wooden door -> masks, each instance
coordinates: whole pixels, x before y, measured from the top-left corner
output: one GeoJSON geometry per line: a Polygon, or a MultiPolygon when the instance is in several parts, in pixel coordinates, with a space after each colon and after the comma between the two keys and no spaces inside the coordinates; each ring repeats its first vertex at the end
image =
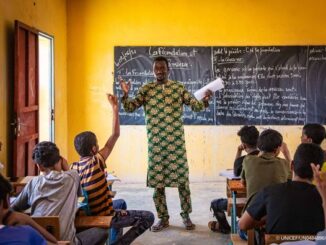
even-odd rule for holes
{"type": "Polygon", "coordinates": [[[38,102],[38,30],[30,27],[16,20],[15,25],[15,54],[14,89],[14,120],[13,124],[15,137],[13,150],[14,152],[13,161],[13,176],[20,177],[28,175],[37,175],[37,168],[32,159],[32,151],[35,145],[38,141],[38,109],[39,111],[38,102]]]}

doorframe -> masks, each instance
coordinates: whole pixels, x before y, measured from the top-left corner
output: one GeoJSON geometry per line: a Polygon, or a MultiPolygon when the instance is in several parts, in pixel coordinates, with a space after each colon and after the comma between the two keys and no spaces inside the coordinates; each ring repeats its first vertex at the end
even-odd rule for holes
{"type": "Polygon", "coordinates": [[[54,36],[42,31],[39,31],[38,29],[39,36],[42,36],[51,40],[51,85],[50,83],[51,89],[50,93],[51,99],[51,133],[50,140],[51,142],[55,142],[55,87],[54,62],[54,36]]]}

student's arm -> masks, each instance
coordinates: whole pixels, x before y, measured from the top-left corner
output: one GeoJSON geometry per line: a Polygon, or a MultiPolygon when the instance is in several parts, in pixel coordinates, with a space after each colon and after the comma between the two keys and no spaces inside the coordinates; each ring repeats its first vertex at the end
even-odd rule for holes
{"type": "Polygon", "coordinates": [[[315,164],[311,163],[311,167],[314,175],[314,181],[315,181],[318,192],[319,192],[322,199],[323,205],[325,225],[326,227],[326,172],[322,172],[319,170],[320,166],[315,164]]]}
{"type": "Polygon", "coordinates": [[[111,136],[109,138],[105,144],[105,145],[99,152],[105,161],[108,157],[112,151],[115,144],[120,135],[120,125],[118,111],[118,106],[117,97],[113,95],[109,94],[107,96],[110,104],[111,104],[113,112],[112,132],[111,136]]]}
{"type": "Polygon", "coordinates": [[[266,220],[264,219],[258,221],[253,218],[246,210],[245,212],[241,217],[239,221],[239,228],[242,230],[249,230],[258,227],[263,226],[266,222],[266,220]]]}
{"type": "Polygon", "coordinates": [[[47,231],[41,226],[34,221],[31,217],[23,213],[7,210],[7,212],[11,212],[6,220],[6,225],[28,225],[35,229],[36,230],[48,241],[53,243],[57,243],[57,241],[55,237],[47,231]]]}
{"type": "Polygon", "coordinates": [[[266,207],[265,189],[263,189],[263,190],[257,193],[254,199],[251,203],[250,205],[241,217],[239,221],[239,226],[241,230],[248,230],[263,225],[265,222],[265,218],[267,214],[266,207]]]}
{"type": "Polygon", "coordinates": [[[240,176],[241,174],[242,168],[243,158],[241,158],[242,152],[244,149],[244,148],[243,144],[241,144],[237,147],[237,151],[236,153],[234,162],[233,167],[233,172],[235,176],[240,176]]]}
{"type": "Polygon", "coordinates": [[[246,166],[245,168],[246,164],[246,159],[244,159],[242,165],[242,170],[240,175],[241,179],[241,183],[245,186],[246,186],[246,181],[245,172],[246,166]]]}
{"type": "Polygon", "coordinates": [[[70,169],[66,159],[62,157],[61,158],[60,162],[61,160],[61,169],[64,171],[68,171],[70,169]]]}
{"type": "Polygon", "coordinates": [[[245,145],[241,144],[237,147],[237,151],[235,156],[235,160],[239,158],[240,156],[241,158],[242,152],[244,150],[244,146],[245,145]]]}
{"type": "Polygon", "coordinates": [[[27,183],[27,184],[23,189],[22,191],[14,201],[11,206],[12,209],[16,211],[23,211],[29,208],[30,208],[30,206],[28,202],[30,193],[31,193],[31,184],[33,181],[32,179],[31,181],[27,183]]]}
{"type": "Polygon", "coordinates": [[[287,161],[289,165],[289,167],[292,160],[289,150],[286,143],[284,142],[283,142],[281,147],[280,150],[282,153],[286,161],[287,161]]]}

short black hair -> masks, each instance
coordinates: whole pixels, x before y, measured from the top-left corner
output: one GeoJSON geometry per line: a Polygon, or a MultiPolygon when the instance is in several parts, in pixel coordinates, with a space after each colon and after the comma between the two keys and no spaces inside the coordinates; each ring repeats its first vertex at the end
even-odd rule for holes
{"type": "Polygon", "coordinates": [[[303,128],[303,132],[307,137],[311,138],[313,143],[320,145],[325,138],[326,136],[326,131],[324,127],[320,124],[314,123],[307,123],[309,124],[305,124],[303,128]]]}
{"type": "Polygon", "coordinates": [[[303,143],[298,146],[294,155],[293,164],[295,174],[300,177],[306,179],[312,179],[313,177],[313,173],[310,164],[313,163],[317,165],[319,164],[321,168],[324,162],[324,153],[320,146],[316,144],[303,143]]]}
{"type": "Polygon", "coordinates": [[[76,150],[81,157],[83,157],[90,156],[92,151],[93,146],[96,146],[97,144],[97,140],[96,136],[93,132],[89,131],[85,131],[77,135],[74,140],[74,145],[76,150]]]}
{"type": "Polygon", "coordinates": [[[153,63],[158,62],[164,61],[166,63],[168,71],[169,69],[169,64],[168,59],[162,56],[159,56],[155,58],[154,59],[153,63]]]}
{"type": "Polygon", "coordinates": [[[12,187],[9,181],[0,174],[0,202],[6,203],[5,202],[7,201],[7,197],[12,191],[12,187]]]}
{"type": "Polygon", "coordinates": [[[257,145],[260,151],[269,152],[273,152],[279,147],[282,145],[283,139],[282,135],[277,131],[272,129],[266,129],[259,136],[257,145]]]}
{"type": "Polygon", "coordinates": [[[239,136],[242,143],[246,144],[251,147],[257,147],[257,143],[259,135],[259,132],[255,126],[246,126],[248,125],[244,126],[238,131],[237,135],[239,136]]]}
{"type": "Polygon", "coordinates": [[[33,158],[34,162],[44,167],[51,167],[55,165],[60,159],[61,158],[59,150],[57,146],[53,142],[45,141],[44,141],[39,143],[34,147],[32,155],[32,160],[33,158]]]}

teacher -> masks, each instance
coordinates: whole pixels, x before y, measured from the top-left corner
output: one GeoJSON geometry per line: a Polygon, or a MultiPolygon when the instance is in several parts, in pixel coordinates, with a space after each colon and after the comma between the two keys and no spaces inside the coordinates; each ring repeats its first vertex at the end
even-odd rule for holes
{"type": "Polygon", "coordinates": [[[208,106],[208,102],[213,93],[210,90],[206,91],[204,98],[200,101],[194,98],[185,88],[183,84],[168,79],[169,75],[169,63],[166,57],[155,57],[153,64],[153,70],[155,81],[146,84],[141,87],[133,99],[128,98],[128,94],[130,89],[130,81],[127,83],[119,77],[120,85],[123,92],[122,103],[126,112],[132,112],[143,105],[145,113],[148,141],[148,161],[147,186],[154,188],[153,198],[159,220],[156,224],[152,226],[152,231],[157,232],[169,226],[169,216],[166,202],[165,187],[178,187],[180,201],[182,212],[180,214],[187,230],[193,230],[195,226],[188,215],[192,212],[189,183],[189,172],[186,153],[184,133],[182,115],[183,117],[183,104],[190,106],[192,110],[197,112],[202,110],[208,106]]]}

